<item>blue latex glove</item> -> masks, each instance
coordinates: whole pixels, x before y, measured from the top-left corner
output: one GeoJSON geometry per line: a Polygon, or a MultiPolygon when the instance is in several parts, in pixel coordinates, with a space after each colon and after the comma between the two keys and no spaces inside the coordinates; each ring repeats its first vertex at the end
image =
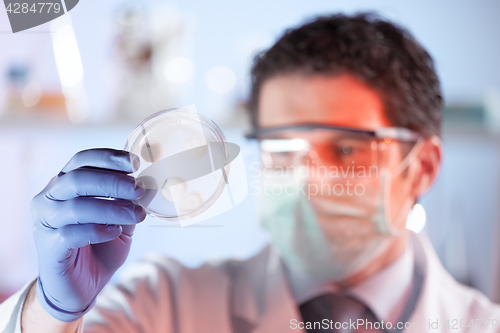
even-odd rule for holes
{"type": "Polygon", "coordinates": [[[96,297],[114,273],[124,262],[129,252],[133,232],[136,224],[144,220],[146,214],[143,208],[131,202],[144,195],[145,189],[136,186],[134,178],[127,174],[132,172],[133,164],[140,163],[138,158],[124,151],[108,149],[92,149],[77,153],[62,170],[60,174],[52,179],[43,191],[33,199],[31,207],[34,225],[33,231],[39,262],[39,275],[37,285],[37,296],[43,308],[56,319],[66,322],[74,321],[82,316],[94,305],[96,297]],[[95,197],[114,198],[109,200],[95,197]]]}

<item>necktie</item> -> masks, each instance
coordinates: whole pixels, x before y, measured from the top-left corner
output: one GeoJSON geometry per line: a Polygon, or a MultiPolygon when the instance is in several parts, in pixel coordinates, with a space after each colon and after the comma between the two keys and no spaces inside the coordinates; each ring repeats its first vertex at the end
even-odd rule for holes
{"type": "Polygon", "coordinates": [[[331,332],[340,333],[363,332],[380,332],[382,331],[364,326],[356,326],[357,319],[362,319],[366,322],[368,321],[373,323],[378,321],[371,310],[357,300],[352,297],[334,294],[328,294],[319,296],[306,302],[300,306],[300,309],[304,323],[310,322],[311,328],[305,330],[309,333],[322,333],[331,332]]]}

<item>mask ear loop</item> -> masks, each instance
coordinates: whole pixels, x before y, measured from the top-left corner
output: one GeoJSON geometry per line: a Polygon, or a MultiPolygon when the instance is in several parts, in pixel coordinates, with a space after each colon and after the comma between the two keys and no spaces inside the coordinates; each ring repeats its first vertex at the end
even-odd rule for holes
{"type": "Polygon", "coordinates": [[[379,231],[384,234],[389,234],[392,236],[399,236],[399,228],[401,224],[405,219],[403,215],[404,211],[411,205],[411,201],[408,198],[404,203],[395,219],[395,226],[393,226],[389,223],[390,205],[390,201],[389,194],[392,183],[392,179],[397,176],[407,168],[415,159],[420,152],[425,142],[424,138],[420,137],[417,141],[415,145],[407,155],[393,170],[389,171],[382,170],[381,175],[383,187],[383,195],[382,193],[384,211],[383,214],[384,228],[379,227],[379,231]]]}
{"type": "Polygon", "coordinates": [[[420,152],[425,142],[425,139],[421,137],[417,141],[415,145],[407,155],[391,172],[394,176],[398,175],[402,172],[413,162],[416,157],[420,152]]]}

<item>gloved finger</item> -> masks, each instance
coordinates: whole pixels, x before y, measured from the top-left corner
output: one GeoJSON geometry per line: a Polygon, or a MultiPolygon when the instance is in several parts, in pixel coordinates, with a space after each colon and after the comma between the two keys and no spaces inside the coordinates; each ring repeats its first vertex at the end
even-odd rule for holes
{"type": "Polygon", "coordinates": [[[130,200],[136,200],[145,194],[146,190],[143,188],[135,186],[135,182],[134,178],[123,173],[108,170],[96,169],[89,169],[81,168],[70,171],[63,175],[58,177],[56,181],[51,185],[46,194],[47,198],[55,200],[66,200],[81,196],[86,196],[109,197],[130,200]]]}
{"type": "Polygon", "coordinates": [[[70,161],[66,165],[61,172],[65,173],[83,167],[92,167],[113,170],[129,173],[131,173],[139,169],[140,163],[139,157],[132,153],[126,151],[104,148],[99,148],[97,149],[90,149],[81,151],[74,155],[70,161]]]}
{"type": "Polygon", "coordinates": [[[158,184],[154,178],[149,176],[143,176],[136,179],[136,181],[137,186],[138,186],[146,189],[144,195],[143,195],[138,199],[134,201],[135,203],[140,205],[143,207],[148,207],[149,205],[154,199],[158,191],[158,184]]]}
{"type": "Polygon", "coordinates": [[[119,237],[125,236],[129,238],[131,238],[132,237],[135,230],[135,225],[123,225],[122,228],[122,235],[119,237]]]}
{"type": "Polygon", "coordinates": [[[87,197],[79,197],[65,201],[53,201],[52,207],[49,208],[49,214],[43,218],[43,222],[49,227],[56,228],[60,228],[66,225],[73,224],[85,224],[90,223],[105,224],[133,225],[142,222],[146,215],[145,211],[141,206],[137,205],[130,201],[118,199],[111,200],[87,197]]]}
{"type": "Polygon", "coordinates": [[[136,226],[134,225],[122,225],[122,232],[120,236],[119,237],[123,242],[127,243],[131,243],[134,232],[136,226]]]}
{"type": "Polygon", "coordinates": [[[62,239],[65,246],[69,249],[76,249],[87,245],[107,242],[118,238],[122,232],[122,227],[119,225],[86,224],[85,224],[83,225],[67,225],[59,230],[59,234],[62,239]]]}

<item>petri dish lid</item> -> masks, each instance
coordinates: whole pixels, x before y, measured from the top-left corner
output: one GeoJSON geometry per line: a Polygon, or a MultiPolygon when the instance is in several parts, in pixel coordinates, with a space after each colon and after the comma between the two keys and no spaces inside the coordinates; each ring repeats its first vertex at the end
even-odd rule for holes
{"type": "Polygon", "coordinates": [[[189,219],[201,214],[211,207],[223,192],[230,169],[230,150],[223,133],[216,124],[202,115],[192,110],[180,108],[176,108],[158,112],[147,118],[130,134],[124,149],[138,156],[140,160],[140,165],[133,174],[137,185],[146,189],[146,194],[135,202],[145,208],[146,212],[153,217],[161,220],[174,221],[189,219]]]}

